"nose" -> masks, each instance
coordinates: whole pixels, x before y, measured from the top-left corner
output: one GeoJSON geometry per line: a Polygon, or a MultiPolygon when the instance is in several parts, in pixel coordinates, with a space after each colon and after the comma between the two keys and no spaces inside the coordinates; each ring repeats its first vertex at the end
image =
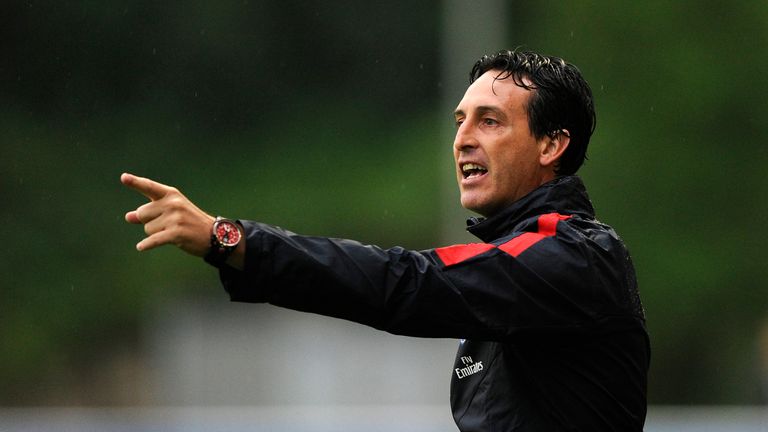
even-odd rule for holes
{"type": "Polygon", "coordinates": [[[462,152],[470,150],[478,145],[474,130],[469,122],[464,121],[457,129],[453,144],[455,152],[462,152]]]}

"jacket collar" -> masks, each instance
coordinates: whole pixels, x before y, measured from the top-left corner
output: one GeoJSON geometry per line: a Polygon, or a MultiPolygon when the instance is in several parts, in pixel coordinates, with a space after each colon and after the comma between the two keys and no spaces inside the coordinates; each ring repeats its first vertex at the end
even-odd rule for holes
{"type": "Polygon", "coordinates": [[[555,212],[566,215],[578,215],[590,219],[594,218],[594,210],[582,181],[577,175],[559,177],[542,185],[500,212],[487,218],[470,218],[467,222],[469,232],[485,242],[490,242],[512,232],[517,225],[524,220],[538,215],[555,212]]]}

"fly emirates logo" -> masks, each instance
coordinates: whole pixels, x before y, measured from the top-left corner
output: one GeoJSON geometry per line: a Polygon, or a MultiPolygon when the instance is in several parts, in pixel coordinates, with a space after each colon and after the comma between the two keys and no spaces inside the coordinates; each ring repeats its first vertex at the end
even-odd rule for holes
{"type": "Polygon", "coordinates": [[[481,361],[474,362],[471,356],[463,356],[459,358],[464,367],[459,368],[455,368],[455,372],[459,380],[469,376],[479,372],[483,370],[483,365],[481,361]]]}

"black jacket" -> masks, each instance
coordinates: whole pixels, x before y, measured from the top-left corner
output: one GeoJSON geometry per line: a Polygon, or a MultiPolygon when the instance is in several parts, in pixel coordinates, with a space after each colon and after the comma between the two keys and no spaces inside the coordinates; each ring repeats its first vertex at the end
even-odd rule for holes
{"type": "Polygon", "coordinates": [[[396,334],[460,339],[451,386],[451,404],[456,422],[461,431],[604,431],[642,431],[646,410],[646,382],[650,349],[632,263],[624,245],[612,229],[594,219],[594,212],[580,178],[570,175],[545,184],[492,218],[474,222],[468,229],[484,242],[411,252],[397,247],[385,250],[348,240],[302,236],[265,224],[243,221],[247,241],[245,269],[241,272],[226,267],[221,270],[222,283],[233,301],[260,302],[351,320],[396,334]]]}

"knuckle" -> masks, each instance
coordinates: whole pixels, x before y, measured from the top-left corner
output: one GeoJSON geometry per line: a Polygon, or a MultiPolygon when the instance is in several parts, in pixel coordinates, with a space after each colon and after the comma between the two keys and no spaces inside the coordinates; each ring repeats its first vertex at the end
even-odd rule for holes
{"type": "Polygon", "coordinates": [[[175,195],[171,197],[170,197],[167,203],[169,208],[175,211],[179,211],[184,209],[185,200],[180,196],[179,195],[175,195]]]}
{"type": "Polygon", "coordinates": [[[182,225],[183,225],[183,216],[181,213],[177,212],[173,212],[168,215],[168,217],[167,222],[170,227],[178,227],[182,225]]]}

